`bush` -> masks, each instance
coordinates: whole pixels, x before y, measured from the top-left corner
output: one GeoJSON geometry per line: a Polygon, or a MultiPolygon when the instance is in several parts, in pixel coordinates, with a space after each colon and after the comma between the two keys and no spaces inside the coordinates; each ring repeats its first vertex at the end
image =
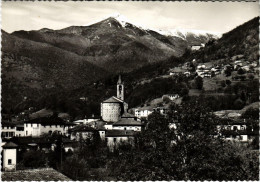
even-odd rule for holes
{"type": "Polygon", "coordinates": [[[258,120],[259,118],[259,109],[257,108],[253,108],[251,107],[245,111],[242,115],[241,117],[245,119],[253,119],[258,120]]]}
{"type": "Polygon", "coordinates": [[[46,167],[47,163],[47,158],[46,154],[42,151],[28,151],[24,153],[22,157],[22,160],[20,164],[25,167],[28,168],[35,168],[46,167]]]}
{"type": "Polygon", "coordinates": [[[242,109],[244,107],[244,103],[241,99],[237,99],[237,101],[236,99],[234,103],[235,109],[242,109]]]}
{"type": "Polygon", "coordinates": [[[197,89],[202,90],[203,86],[203,81],[202,77],[199,76],[195,78],[195,82],[196,86],[197,89]]]}
{"type": "Polygon", "coordinates": [[[223,79],[221,82],[221,86],[224,87],[226,86],[226,83],[223,79]]]}
{"type": "Polygon", "coordinates": [[[239,68],[237,72],[237,74],[241,75],[246,73],[245,72],[242,68],[239,68]]]}
{"type": "Polygon", "coordinates": [[[231,81],[230,80],[226,80],[226,85],[231,85],[231,81]]]}
{"type": "Polygon", "coordinates": [[[248,77],[251,81],[252,80],[254,79],[254,75],[253,74],[249,74],[248,77]]]}

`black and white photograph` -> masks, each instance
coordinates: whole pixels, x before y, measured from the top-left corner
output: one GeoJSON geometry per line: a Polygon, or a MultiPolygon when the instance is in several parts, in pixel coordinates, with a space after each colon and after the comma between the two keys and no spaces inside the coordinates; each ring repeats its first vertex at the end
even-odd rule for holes
{"type": "Polygon", "coordinates": [[[206,181],[259,181],[259,2],[217,1],[101,1],[1,1],[1,181],[8,181],[206,181]]]}

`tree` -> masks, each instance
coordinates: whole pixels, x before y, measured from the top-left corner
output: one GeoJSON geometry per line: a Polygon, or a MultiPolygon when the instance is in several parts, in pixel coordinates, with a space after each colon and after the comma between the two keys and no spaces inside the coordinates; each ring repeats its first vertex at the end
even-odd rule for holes
{"type": "Polygon", "coordinates": [[[163,102],[167,104],[171,102],[170,98],[167,96],[163,96],[163,102]]]}
{"type": "Polygon", "coordinates": [[[241,75],[245,74],[245,73],[244,69],[240,68],[239,68],[237,72],[237,74],[241,75]]]}
{"type": "Polygon", "coordinates": [[[19,164],[19,166],[27,168],[37,168],[46,167],[48,165],[47,162],[47,158],[46,154],[42,151],[25,151],[27,152],[23,153],[22,160],[19,164]]]}
{"type": "Polygon", "coordinates": [[[180,96],[183,96],[181,97],[188,95],[189,91],[190,90],[186,87],[184,88],[182,88],[180,92],[180,96]]]}
{"type": "Polygon", "coordinates": [[[202,77],[199,76],[195,78],[195,82],[196,86],[197,89],[202,90],[203,86],[203,81],[202,77]]]}
{"type": "Polygon", "coordinates": [[[221,86],[224,87],[226,86],[226,83],[223,79],[221,82],[221,86]]]}
{"type": "Polygon", "coordinates": [[[259,109],[257,108],[253,108],[251,107],[249,108],[243,113],[241,117],[245,119],[251,119],[258,120],[259,118],[259,109]]]}
{"type": "Polygon", "coordinates": [[[224,72],[226,76],[227,77],[231,76],[232,70],[230,66],[227,66],[224,71],[224,72]]]}
{"type": "Polygon", "coordinates": [[[244,102],[240,99],[236,99],[234,103],[235,109],[242,109],[244,105],[244,102]]]}
{"type": "Polygon", "coordinates": [[[231,85],[231,81],[230,80],[226,80],[226,85],[229,85],[227,86],[231,85]]]}
{"type": "Polygon", "coordinates": [[[254,79],[254,75],[253,74],[249,74],[248,77],[251,81],[252,80],[254,79]]]}
{"type": "Polygon", "coordinates": [[[217,133],[215,125],[218,120],[200,100],[196,99],[188,102],[183,102],[181,106],[176,105],[172,105],[169,114],[168,119],[158,114],[152,114],[148,119],[147,130],[137,135],[136,143],[136,147],[126,150],[119,156],[115,156],[111,163],[112,175],[115,176],[120,180],[209,180],[237,180],[241,179],[245,180],[258,178],[258,162],[254,160],[253,156],[248,158],[244,155],[240,155],[237,147],[231,143],[226,142],[220,137],[214,137],[213,133],[217,133]],[[175,122],[177,127],[169,128],[169,124],[175,122]],[[254,172],[250,171],[250,166],[252,166],[254,172]]]}

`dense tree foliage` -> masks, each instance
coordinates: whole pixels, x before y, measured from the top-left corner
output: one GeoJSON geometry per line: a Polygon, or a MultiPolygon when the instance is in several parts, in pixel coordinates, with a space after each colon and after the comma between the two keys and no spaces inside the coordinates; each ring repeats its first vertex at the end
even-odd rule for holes
{"type": "Polygon", "coordinates": [[[160,115],[154,114],[149,117],[146,131],[138,135],[135,148],[120,151],[121,155],[114,159],[112,163],[112,174],[116,176],[118,180],[241,180],[258,179],[258,161],[253,160],[256,155],[246,148],[241,149],[242,146],[238,146],[231,143],[226,142],[219,137],[214,137],[216,119],[206,107],[195,101],[196,102],[184,104],[180,107],[176,106],[172,106],[172,112],[167,119],[160,115]],[[170,129],[169,124],[174,122],[177,125],[177,129],[170,129]],[[239,150],[245,150],[244,154],[237,151],[239,150]]]}

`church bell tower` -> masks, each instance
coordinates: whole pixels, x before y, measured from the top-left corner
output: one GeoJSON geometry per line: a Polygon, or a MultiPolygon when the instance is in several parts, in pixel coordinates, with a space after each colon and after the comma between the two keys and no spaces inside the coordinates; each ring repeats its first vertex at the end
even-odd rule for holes
{"type": "Polygon", "coordinates": [[[124,100],[124,84],[121,79],[121,75],[119,75],[119,78],[117,84],[117,98],[118,98],[122,100],[124,100]]]}

